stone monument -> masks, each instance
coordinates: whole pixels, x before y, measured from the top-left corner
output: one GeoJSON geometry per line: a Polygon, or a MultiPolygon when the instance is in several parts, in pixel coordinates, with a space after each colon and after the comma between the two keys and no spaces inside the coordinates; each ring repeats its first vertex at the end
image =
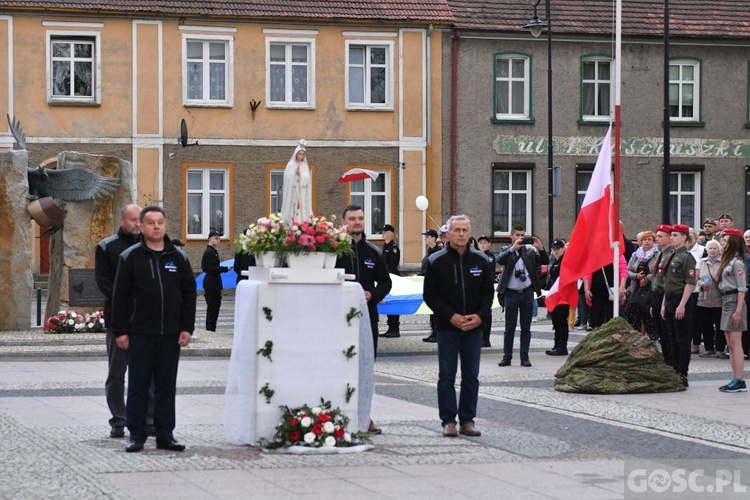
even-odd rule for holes
{"type": "Polygon", "coordinates": [[[33,280],[31,248],[34,243],[31,222],[26,210],[28,190],[27,175],[28,156],[26,150],[0,152],[0,225],[3,229],[0,233],[0,281],[3,287],[3,297],[0,301],[0,330],[25,330],[30,328],[33,280]]]}

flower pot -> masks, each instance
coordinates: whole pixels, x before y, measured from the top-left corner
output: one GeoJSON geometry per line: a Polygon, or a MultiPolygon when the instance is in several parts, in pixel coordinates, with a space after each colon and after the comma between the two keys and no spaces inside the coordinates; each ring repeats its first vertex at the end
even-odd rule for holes
{"type": "Polygon", "coordinates": [[[337,259],[337,255],[332,253],[324,253],[325,257],[324,266],[322,266],[326,269],[334,269],[337,259]]]}
{"type": "Polygon", "coordinates": [[[306,254],[290,254],[288,257],[288,264],[290,268],[301,267],[312,268],[316,268],[320,269],[323,268],[325,260],[325,254],[321,252],[311,252],[306,254]]]}
{"type": "Polygon", "coordinates": [[[267,252],[261,253],[256,254],[256,267],[275,267],[276,257],[276,252],[271,251],[267,252]]]}

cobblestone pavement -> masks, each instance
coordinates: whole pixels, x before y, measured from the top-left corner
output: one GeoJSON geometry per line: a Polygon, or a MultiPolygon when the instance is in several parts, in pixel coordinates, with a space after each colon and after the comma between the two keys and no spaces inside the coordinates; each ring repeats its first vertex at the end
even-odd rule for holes
{"type": "MultiPolygon", "coordinates": [[[[651,459],[665,463],[678,458],[711,459],[750,459],[750,411],[746,394],[723,394],[715,389],[729,378],[727,361],[694,357],[691,364],[691,387],[685,393],[599,396],[558,393],[552,389],[554,374],[565,359],[544,356],[552,337],[549,321],[534,322],[530,367],[497,367],[502,352],[495,347],[483,350],[477,425],[484,434],[479,438],[443,439],[437,416],[435,386],[437,378],[436,345],[422,342],[427,333],[427,316],[402,317],[401,338],[380,340],[373,417],[385,433],[373,438],[374,451],[351,455],[295,456],[264,453],[253,447],[229,445],[222,427],[225,384],[232,338],[232,299],[226,297],[216,334],[199,329],[196,344],[183,352],[178,381],[176,437],[189,447],[184,454],[157,451],[150,439],[143,454],[125,454],[125,440],[108,438],[108,413],[102,388],[106,369],[102,335],[45,336],[39,330],[0,333],[0,498],[55,498],[329,498],[333,496],[348,498],[574,498],[615,499],[625,497],[625,465],[631,459],[651,459]]],[[[500,345],[502,322],[497,312],[493,322],[492,345],[500,345]]],[[[574,331],[570,343],[579,341],[585,332],[574,331]]]]}

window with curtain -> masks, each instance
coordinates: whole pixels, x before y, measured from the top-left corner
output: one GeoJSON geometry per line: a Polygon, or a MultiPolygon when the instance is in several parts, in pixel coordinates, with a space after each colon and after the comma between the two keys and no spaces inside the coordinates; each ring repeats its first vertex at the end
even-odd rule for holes
{"type": "Polygon", "coordinates": [[[188,239],[207,239],[209,231],[216,231],[229,238],[229,191],[228,180],[229,172],[227,168],[205,167],[194,167],[187,168],[186,177],[186,232],[188,239]]]}
{"type": "Polygon", "coordinates": [[[581,63],[582,65],[581,72],[582,76],[581,83],[581,116],[583,121],[609,121],[612,113],[612,91],[613,87],[611,79],[611,60],[600,58],[584,58],[581,63]]]}
{"type": "Polygon", "coordinates": [[[352,41],[347,43],[347,105],[348,109],[387,108],[392,107],[392,52],[393,42],[373,44],[352,41]]]}
{"type": "Polygon", "coordinates": [[[593,174],[593,170],[585,170],[581,169],[576,171],[576,215],[580,212],[585,196],[593,174]]]}
{"type": "Polygon", "coordinates": [[[495,119],[519,119],[524,120],[530,118],[530,78],[529,73],[530,57],[516,54],[497,54],[495,58],[495,119]]]}
{"type": "Polygon", "coordinates": [[[701,172],[676,172],[672,171],[669,177],[669,219],[671,223],[676,223],[688,225],[689,227],[700,228],[701,224],[699,217],[701,212],[700,207],[700,190],[701,172]]]}
{"type": "Polygon", "coordinates": [[[696,122],[700,121],[699,111],[700,97],[699,78],[700,70],[700,66],[699,62],[692,60],[674,60],[670,62],[669,73],[669,102],[670,120],[674,122],[696,122]]]}
{"type": "Polygon", "coordinates": [[[267,47],[267,100],[270,107],[310,107],[314,104],[313,67],[314,52],[312,42],[292,41],[269,41],[267,47]]]}
{"type": "Polygon", "coordinates": [[[369,239],[381,239],[383,224],[394,224],[391,211],[391,195],[390,191],[391,181],[391,170],[379,170],[368,167],[367,168],[381,173],[376,180],[369,179],[350,182],[350,192],[349,203],[363,207],[365,218],[365,233],[369,239]]]}
{"type": "Polygon", "coordinates": [[[226,38],[199,38],[192,37],[184,39],[184,62],[183,77],[184,87],[183,92],[185,105],[231,105],[232,97],[230,93],[232,45],[226,38]]]}
{"type": "Polygon", "coordinates": [[[512,227],[517,224],[521,224],[525,227],[528,234],[532,234],[531,219],[531,203],[532,195],[531,191],[532,183],[532,170],[511,170],[499,168],[493,171],[492,184],[493,189],[492,210],[492,229],[495,236],[509,235],[512,227]]]}
{"type": "Polygon", "coordinates": [[[97,39],[93,37],[66,37],[50,36],[50,63],[49,101],[81,102],[92,103],[96,102],[96,83],[98,78],[96,61],[97,39]]]}

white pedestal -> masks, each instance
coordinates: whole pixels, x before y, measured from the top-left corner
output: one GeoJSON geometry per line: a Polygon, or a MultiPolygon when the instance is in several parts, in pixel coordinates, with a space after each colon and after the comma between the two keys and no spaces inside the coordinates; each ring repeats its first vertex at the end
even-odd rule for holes
{"type": "MultiPolygon", "coordinates": [[[[225,428],[228,439],[234,444],[255,444],[259,438],[272,439],[281,414],[279,406],[317,405],[322,397],[341,409],[350,419],[349,431],[366,430],[369,424],[374,384],[373,345],[366,302],[360,284],[353,282],[338,282],[334,284],[281,284],[251,279],[239,283],[236,294],[234,339],[226,390],[225,428]],[[268,403],[260,390],[266,385],[275,392],[268,403]],[[272,342],[270,359],[257,352],[265,347],[267,341],[272,342]],[[352,346],[357,355],[349,359],[343,353],[352,346]],[[356,389],[346,402],[347,387],[356,389]],[[362,315],[346,318],[353,311],[359,311],[362,315]]],[[[341,270],[317,270],[335,275],[341,270]]],[[[261,272],[250,277],[263,277],[261,272]]],[[[267,270],[268,275],[275,269],[267,270]]]]}

